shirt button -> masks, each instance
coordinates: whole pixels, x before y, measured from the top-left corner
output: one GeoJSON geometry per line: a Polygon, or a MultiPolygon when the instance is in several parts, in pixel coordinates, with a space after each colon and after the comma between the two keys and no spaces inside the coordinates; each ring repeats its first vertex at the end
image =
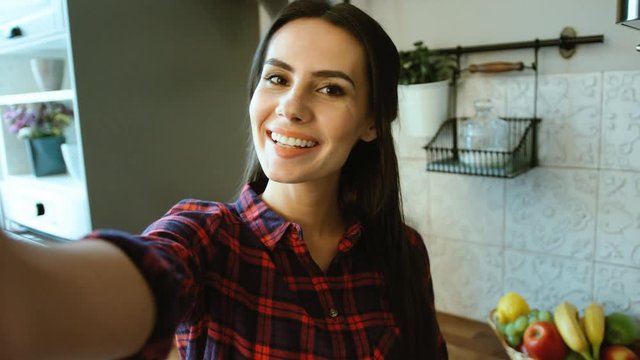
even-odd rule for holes
{"type": "Polygon", "coordinates": [[[338,312],[335,308],[331,308],[329,311],[329,316],[332,318],[336,318],[338,316],[338,312]]]}

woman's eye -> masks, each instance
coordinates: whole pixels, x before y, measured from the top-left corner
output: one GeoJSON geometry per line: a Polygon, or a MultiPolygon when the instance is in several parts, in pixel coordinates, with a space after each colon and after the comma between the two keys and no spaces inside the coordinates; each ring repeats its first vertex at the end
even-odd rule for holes
{"type": "Polygon", "coordinates": [[[329,85],[320,89],[320,92],[333,96],[339,96],[344,95],[345,92],[344,92],[343,88],[337,85],[329,85]]]}
{"type": "Polygon", "coordinates": [[[286,85],[286,80],[282,77],[278,75],[269,75],[265,77],[265,80],[274,85],[286,85]]]}

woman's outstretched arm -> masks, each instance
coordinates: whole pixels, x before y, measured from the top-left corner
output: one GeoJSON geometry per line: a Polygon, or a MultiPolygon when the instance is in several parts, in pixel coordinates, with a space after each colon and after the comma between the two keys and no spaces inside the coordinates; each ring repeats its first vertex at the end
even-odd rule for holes
{"type": "Polygon", "coordinates": [[[155,319],[155,305],[151,290],[135,266],[119,248],[104,241],[84,241],[45,248],[10,239],[0,230],[0,359],[114,359],[133,354],[141,348],[151,333],[155,319]]]}

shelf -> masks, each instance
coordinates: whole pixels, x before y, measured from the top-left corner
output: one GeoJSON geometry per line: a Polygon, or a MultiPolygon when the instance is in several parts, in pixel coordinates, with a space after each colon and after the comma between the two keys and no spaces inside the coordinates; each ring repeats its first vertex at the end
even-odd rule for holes
{"type": "Polygon", "coordinates": [[[87,195],[83,184],[73,180],[69,175],[61,175],[41,177],[35,177],[31,175],[10,175],[0,182],[0,190],[3,202],[4,214],[8,225],[17,224],[40,233],[65,239],[77,239],[91,231],[91,223],[87,195]]]}
{"type": "Polygon", "coordinates": [[[31,103],[51,102],[58,101],[72,101],[74,97],[74,91],[70,89],[64,89],[66,90],[61,90],[41,92],[7,95],[0,96],[0,105],[24,104],[31,103]]]}
{"type": "Polygon", "coordinates": [[[36,38],[30,37],[12,39],[4,42],[0,43],[0,56],[14,55],[29,56],[66,56],[66,50],[67,34],[62,31],[51,34],[41,36],[36,38]]]}
{"type": "Polygon", "coordinates": [[[504,151],[469,149],[463,149],[458,146],[458,122],[467,118],[451,118],[443,123],[433,139],[424,148],[427,154],[427,171],[507,178],[512,178],[521,174],[537,165],[537,130],[538,124],[541,120],[537,118],[509,118],[505,117],[501,119],[507,122],[509,128],[507,139],[509,151],[504,151]]]}
{"type": "Polygon", "coordinates": [[[3,180],[12,183],[19,183],[27,187],[45,187],[57,192],[70,191],[81,195],[84,191],[84,187],[82,183],[72,177],[68,174],[55,175],[38,177],[30,174],[25,175],[9,175],[3,180]]]}

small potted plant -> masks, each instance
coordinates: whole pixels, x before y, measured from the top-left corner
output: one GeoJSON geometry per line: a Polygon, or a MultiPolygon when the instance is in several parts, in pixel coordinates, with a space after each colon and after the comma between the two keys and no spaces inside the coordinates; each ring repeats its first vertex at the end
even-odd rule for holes
{"type": "Polygon", "coordinates": [[[455,67],[455,60],[450,56],[431,53],[421,40],[412,44],[416,47],[412,50],[399,52],[400,61],[399,94],[399,106],[400,120],[407,125],[409,135],[425,137],[433,137],[442,123],[446,120],[449,100],[449,82],[452,77],[455,67]]]}
{"type": "Polygon", "coordinates": [[[26,142],[29,161],[35,176],[41,176],[57,174],[67,172],[60,148],[65,141],[63,130],[71,123],[73,116],[72,111],[64,105],[59,103],[40,103],[25,105],[12,105],[2,114],[10,132],[26,142]]]}

